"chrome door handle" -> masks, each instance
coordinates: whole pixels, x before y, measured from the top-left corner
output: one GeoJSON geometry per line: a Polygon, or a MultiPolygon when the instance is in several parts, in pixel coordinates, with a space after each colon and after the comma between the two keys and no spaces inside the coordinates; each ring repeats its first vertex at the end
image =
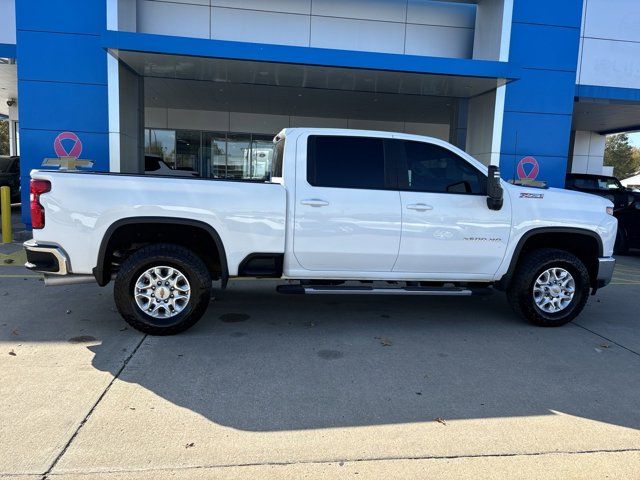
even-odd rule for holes
{"type": "Polygon", "coordinates": [[[419,211],[424,211],[433,210],[432,206],[421,203],[416,203],[418,204],[410,204],[406,206],[407,209],[419,211]]]}
{"type": "Polygon", "coordinates": [[[329,205],[329,202],[319,199],[306,199],[301,201],[301,204],[304,205],[315,207],[320,207],[329,205]]]}

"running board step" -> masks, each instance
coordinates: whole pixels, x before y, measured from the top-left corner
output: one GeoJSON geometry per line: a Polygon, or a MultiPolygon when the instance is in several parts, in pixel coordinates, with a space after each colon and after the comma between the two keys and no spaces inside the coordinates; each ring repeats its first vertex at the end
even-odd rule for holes
{"type": "Polygon", "coordinates": [[[313,286],[305,285],[280,285],[276,287],[277,293],[288,294],[315,294],[348,295],[406,295],[441,296],[460,296],[483,295],[491,294],[493,290],[489,288],[440,287],[384,287],[362,286],[325,286],[317,285],[313,286]]]}

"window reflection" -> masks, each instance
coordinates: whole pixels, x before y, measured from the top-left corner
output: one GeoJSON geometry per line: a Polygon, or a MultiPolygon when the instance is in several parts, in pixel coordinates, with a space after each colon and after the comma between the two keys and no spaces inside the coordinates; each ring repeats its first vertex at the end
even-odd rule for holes
{"type": "Polygon", "coordinates": [[[251,147],[251,160],[250,165],[249,178],[254,179],[267,179],[270,171],[273,157],[274,145],[270,139],[266,138],[261,138],[257,136],[253,136],[251,147]]]}
{"type": "Polygon", "coordinates": [[[159,155],[171,169],[198,171],[202,177],[217,178],[226,178],[243,180],[268,180],[273,159],[274,144],[270,135],[263,135],[240,133],[207,132],[180,130],[145,129],[145,153],[159,155]]]}
{"type": "Polygon", "coordinates": [[[226,133],[203,132],[203,168],[202,175],[214,178],[226,178],[226,133]]]}
{"type": "Polygon", "coordinates": [[[163,160],[170,168],[174,168],[175,164],[175,144],[176,132],[171,130],[147,129],[145,132],[145,153],[149,153],[161,156],[163,160]]]}
{"type": "Polygon", "coordinates": [[[200,131],[176,131],[176,156],[175,169],[189,171],[200,171],[200,154],[201,150],[200,145],[200,131]]]}

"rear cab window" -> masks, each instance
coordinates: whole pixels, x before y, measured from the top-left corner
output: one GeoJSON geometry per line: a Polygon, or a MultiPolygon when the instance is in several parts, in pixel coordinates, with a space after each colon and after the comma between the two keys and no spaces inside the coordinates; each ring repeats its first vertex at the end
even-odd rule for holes
{"type": "Polygon", "coordinates": [[[385,157],[385,139],[373,137],[329,136],[312,135],[308,137],[307,150],[307,180],[310,185],[320,187],[368,189],[387,189],[394,188],[394,168],[385,157]]]}
{"type": "Polygon", "coordinates": [[[283,176],[283,164],[284,150],[286,138],[282,137],[274,140],[273,157],[271,167],[271,180],[280,180],[283,176]]]}

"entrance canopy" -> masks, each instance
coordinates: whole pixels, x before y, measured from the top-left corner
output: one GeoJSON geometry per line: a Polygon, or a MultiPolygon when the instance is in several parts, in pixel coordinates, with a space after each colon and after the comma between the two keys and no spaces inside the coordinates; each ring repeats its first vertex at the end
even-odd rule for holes
{"type": "Polygon", "coordinates": [[[126,51],[112,52],[139,75],[145,78],[145,106],[205,110],[237,111],[285,115],[437,123],[448,124],[451,119],[452,100],[471,98],[494,90],[505,83],[506,79],[335,67],[172,55],[126,51]]]}
{"type": "Polygon", "coordinates": [[[640,130],[640,94],[638,90],[607,87],[587,86],[579,85],[577,89],[574,107],[573,129],[596,132],[600,134],[606,134],[640,130]]]}

